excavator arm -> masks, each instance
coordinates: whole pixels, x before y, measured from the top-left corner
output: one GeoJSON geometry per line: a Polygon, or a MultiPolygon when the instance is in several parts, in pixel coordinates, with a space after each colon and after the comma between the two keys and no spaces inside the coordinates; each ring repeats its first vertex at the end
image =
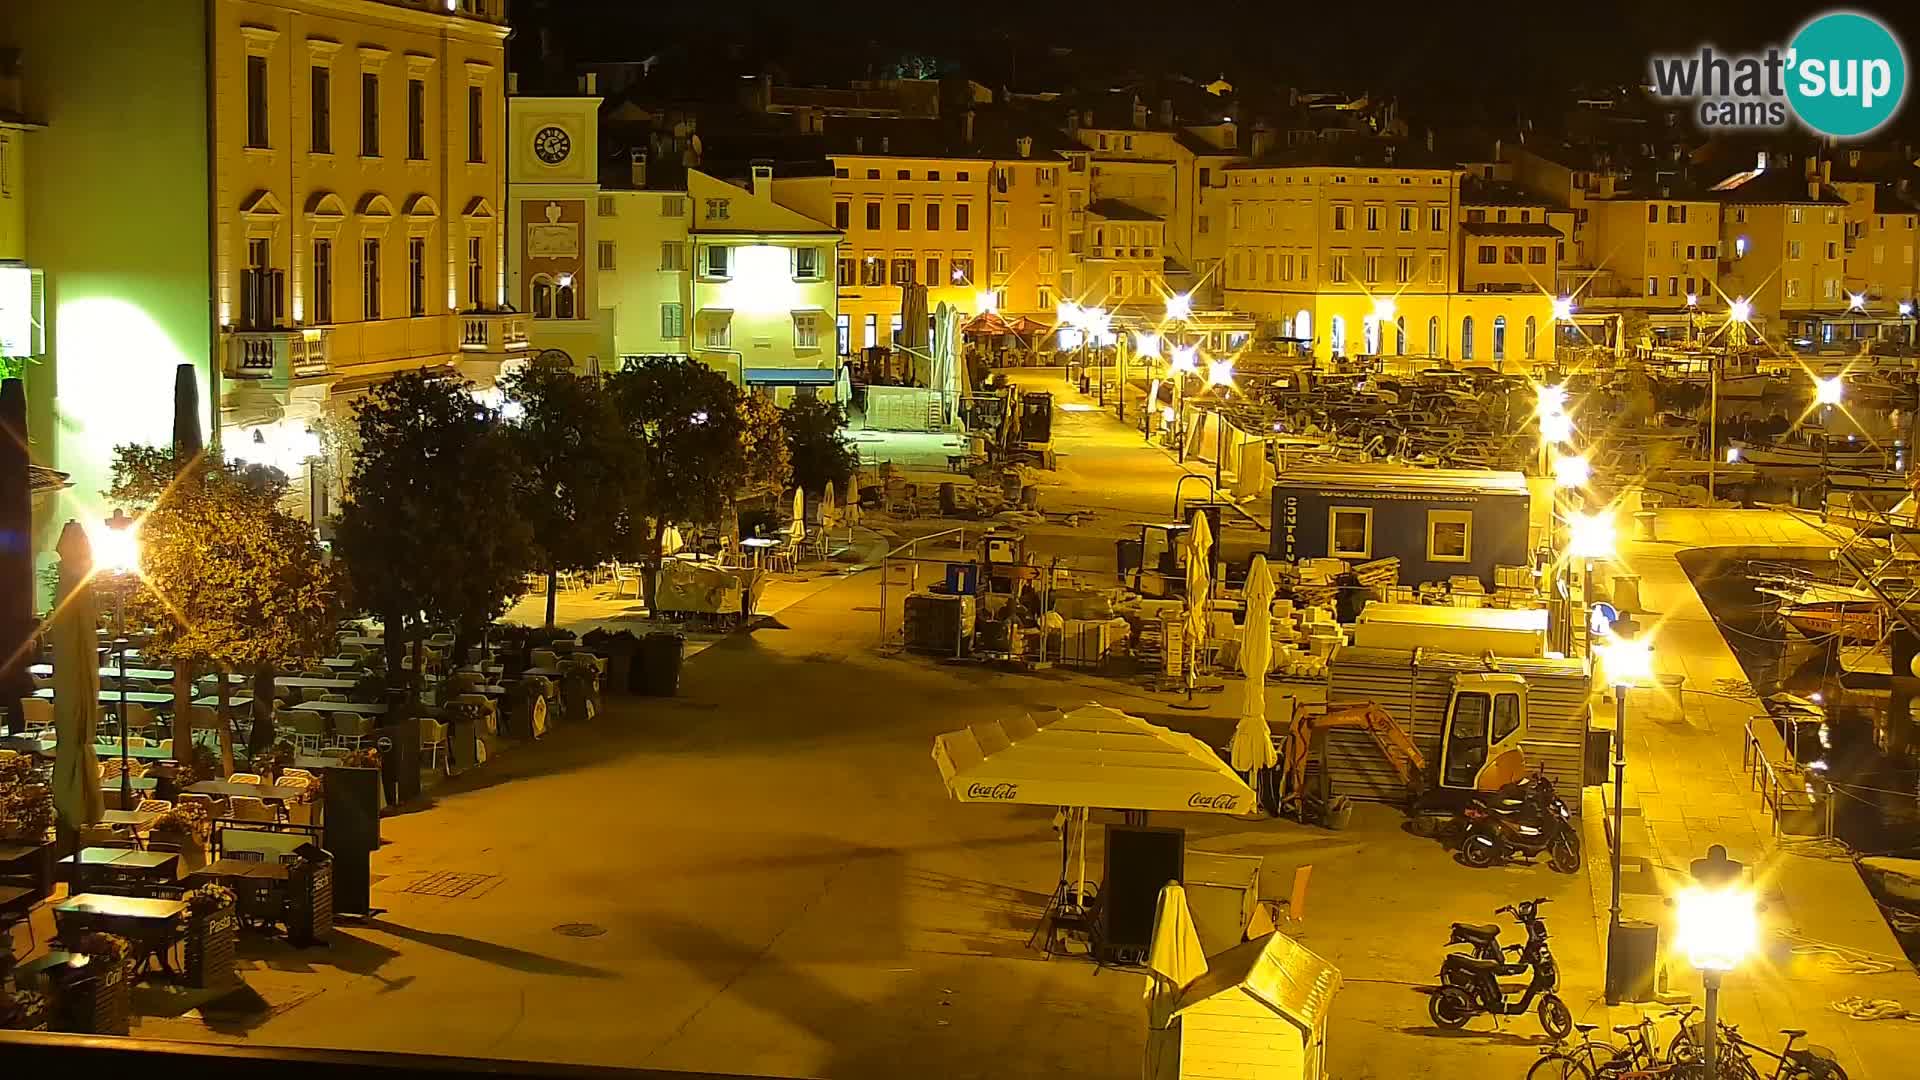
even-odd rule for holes
{"type": "Polygon", "coordinates": [[[1283,741],[1280,754],[1283,783],[1280,810],[1302,817],[1306,769],[1315,737],[1323,730],[1361,728],[1369,734],[1415,797],[1425,788],[1426,764],[1424,757],[1410,736],[1389,713],[1371,701],[1330,706],[1324,713],[1297,718],[1283,741]]]}

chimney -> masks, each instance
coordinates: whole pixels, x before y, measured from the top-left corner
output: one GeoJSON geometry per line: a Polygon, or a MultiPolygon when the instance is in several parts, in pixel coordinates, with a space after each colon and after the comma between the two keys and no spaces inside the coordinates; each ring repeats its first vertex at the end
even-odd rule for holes
{"type": "Polygon", "coordinates": [[[1025,159],[1031,156],[1033,141],[1031,137],[1023,135],[1016,139],[1016,148],[1019,157],[1025,159]]]}
{"type": "Polygon", "coordinates": [[[883,154],[890,153],[890,136],[884,134],[881,138],[880,151],[883,154]]]}
{"type": "Polygon", "coordinates": [[[1816,156],[1809,156],[1805,163],[1804,174],[1807,179],[1812,180],[1817,175],[1818,159],[1816,156]]]}
{"type": "Polygon", "coordinates": [[[508,72],[506,78],[506,95],[510,97],[518,94],[518,83],[519,77],[517,72],[508,72]]]}
{"type": "Polygon", "coordinates": [[[1080,113],[1075,110],[1069,110],[1066,121],[1066,130],[1069,136],[1076,137],[1081,126],[1080,117],[1080,113]]]}
{"type": "Polygon", "coordinates": [[[1157,119],[1158,125],[1165,128],[1171,128],[1176,124],[1172,97],[1166,97],[1161,99],[1159,107],[1159,113],[1157,119]]]}
{"type": "Polygon", "coordinates": [[[1861,159],[1861,151],[1856,148],[1848,150],[1848,159],[1849,165],[1855,167],[1859,166],[1861,159]]]}
{"type": "Polygon", "coordinates": [[[1256,124],[1251,134],[1251,140],[1249,148],[1250,155],[1256,159],[1264,157],[1273,152],[1274,132],[1263,123],[1256,124]]]}
{"type": "Polygon", "coordinates": [[[1435,143],[1434,134],[1433,130],[1429,126],[1425,133],[1425,148],[1429,153],[1433,152],[1435,143]]]}
{"type": "Polygon", "coordinates": [[[1756,157],[1756,169],[1759,171],[1765,171],[1768,167],[1769,160],[1767,151],[1763,150],[1757,152],[1756,157]]]}
{"type": "Polygon", "coordinates": [[[854,148],[856,153],[864,153],[865,141],[863,134],[854,136],[854,148]]]}
{"type": "Polygon", "coordinates": [[[1601,199],[1613,199],[1616,189],[1616,177],[1609,173],[1599,175],[1599,185],[1598,194],[1601,199]]]}
{"type": "Polygon", "coordinates": [[[590,71],[583,74],[580,78],[580,93],[584,96],[597,96],[597,73],[590,71]]]}
{"type": "Polygon", "coordinates": [[[1504,140],[1496,138],[1494,142],[1493,151],[1493,161],[1497,163],[1503,160],[1504,140]]]}
{"type": "Polygon", "coordinates": [[[975,113],[970,107],[962,114],[962,136],[963,144],[969,146],[973,145],[975,140],[975,113]]]}
{"type": "Polygon", "coordinates": [[[1823,184],[1831,182],[1831,160],[1827,159],[1822,159],[1819,167],[1820,177],[1823,184]]]}
{"type": "Polygon", "coordinates": [[[771,183],[773,172],[771,165],[763,164],[753,164],[750,169],[751,181],[750,191],[756,196],[764,199],[771,197],[771,183]]]}
{"type": "Polygon", "coordinates": [[[648,152],[645,147],[635,147],[630,149],[630,160],[631,182],[636,189],[645,189],[647,182],[647,174],[648,152]]]}

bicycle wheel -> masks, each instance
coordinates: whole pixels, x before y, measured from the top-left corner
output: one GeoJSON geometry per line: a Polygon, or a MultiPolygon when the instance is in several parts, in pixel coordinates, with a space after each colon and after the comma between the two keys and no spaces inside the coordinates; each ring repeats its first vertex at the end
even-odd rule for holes
{"type": "Polygon", "coordinates": [[[1570,1054],[1555,1050],[1547,1052],[1526,1072],[1526,1080],[1591,1080],[1592,1073],[1587,1066],[1570,1054]]]}

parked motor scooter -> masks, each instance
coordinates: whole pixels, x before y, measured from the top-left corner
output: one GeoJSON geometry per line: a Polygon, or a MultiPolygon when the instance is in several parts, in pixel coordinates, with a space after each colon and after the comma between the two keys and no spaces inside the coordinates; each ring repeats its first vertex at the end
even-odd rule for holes
{"type": "Polygon", "coordinates": [[[1569,810],[1559,796],[1549,793],[1544,809],[1529,807],[1509,813],[1469,806],[1462,812],[1468,825],[1458,848],[1462,859],[1470,866],[1482,868],[1515,858],[1531,860],[1545,853],[1551,869],[1564,874],[1575,873],[1581,866],[1581,847],[1579,834],[1572,824],[1569,810]]]}
{"type": "Polygon", "coordinates": [[[1557,797],[1553,783],[1542,768],[1538,770],[1492,792],[1481,791],[1462,793],[1453,789],[1436,789],[1417,801],[1410,813],[1409,831],[1416,835],[1438,838],[1453,846],[1469,825],[1464,811],[1472,809],[1501,814],[1546,814],[1557,797]]]}
{"type": "Polygon", "coordinates": [[[1572,1029],[1571,1012],[1558,994],[1558,969],[1550,951],[1546,926],[1537,911],[1546,897],[1498,908],[1494,914],[1509,914],[1528,931],[1525,943],[1502,947],[1490,940],[1487,947],[1501,951],[1499,959],[1484,957],[1476,941],[1474,955],[1456,952],[1445,955],[1438,976],[1438,986],[1419,988],[1429,996],[1429,1017],[1441,1028],[1458,1029],[1477,1015],[1513,1016],[1535,1009],[1544,1031],[1554,1039],[1564,1038],[1572,1029]],[[1499,979],[1531,974],[1525,987],[1506,988],[1499,979]],[[1519,950],[1518,961],[1507,963],[1503,953],[1519,950]]]}

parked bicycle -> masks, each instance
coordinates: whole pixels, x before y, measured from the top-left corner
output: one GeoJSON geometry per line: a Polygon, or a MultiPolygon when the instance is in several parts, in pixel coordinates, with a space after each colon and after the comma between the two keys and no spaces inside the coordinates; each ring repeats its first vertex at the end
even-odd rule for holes
{"type": "MultiPolygon", "coordinates": [[[[1716,1057],[1719,1080],[1847,1080],[1847,1075],[1828,1048],[1812,1044],[1795,1046],[1808,1033],[1803,1029],[1780,1029],[1788,1041],[1779,1052],[1768,1050],[1740,1036],[1737,1026],[1720,1022],[1716,1057]],[[1772,1072],[1763,1072],[1753,1059],[1753,1052],[1775,1061],[1772,1072]]],[[[1703,1023],[1691,1020],[1695,1009],[1689,1009],[1667,1050],[1667,1060],[1682,1063],[1700,1062],[1703,1023]]]]}
{"type": "Polygon", "coordinates": [[[1528,1071],[1526,1080],[1649,1080],[1656,1077],[1671,1080],[1691,1079],[1698,1069],[1692,1062],[1672,1060],[1657,1053],[1654,1046],[1656,1021],[1679,1016],[1684,1022],[1685,1012],[1669,1011],[1657,1016],[1645,1015],[1638,1022],[1614,1026],[1613,1033],[1626,1037],[1624,1045],[1617,1047],[1603,1039],[1592,1037],[1598,1025],[1580,1024],[1574,1027],[1583,1035],[1579,1042],[1555,1047],[1545,1053],[1528,1071]]]}

